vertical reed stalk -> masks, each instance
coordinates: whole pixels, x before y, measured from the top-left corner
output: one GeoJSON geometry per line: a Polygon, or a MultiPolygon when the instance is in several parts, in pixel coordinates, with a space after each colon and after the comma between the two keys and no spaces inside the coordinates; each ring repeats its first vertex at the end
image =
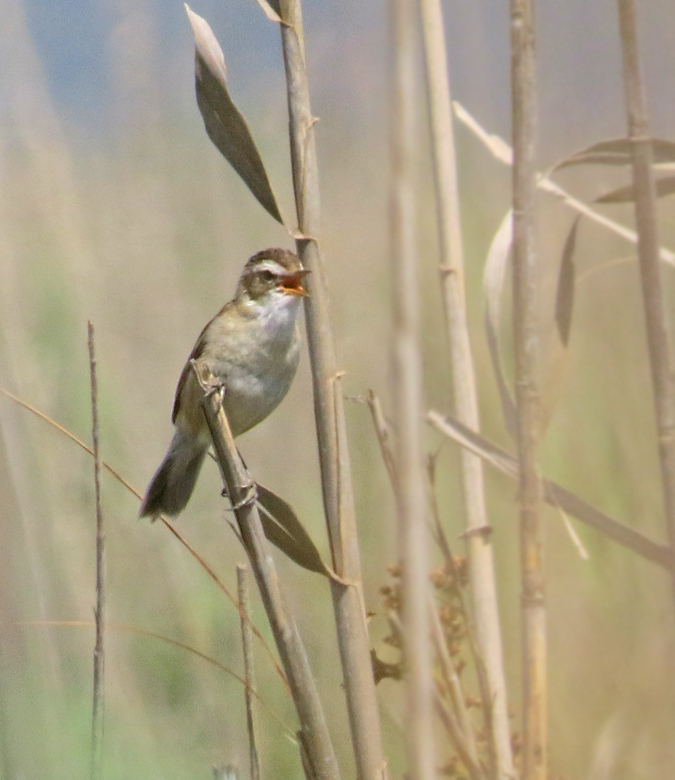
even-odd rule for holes
{"type": "Polygon", "coordinates": [[[255,484],[246,470],[237,450],[222,404],[222,391],[205,393],[202,403],[223,482],[231,501],[243,543],[250,561],[290,688],[300,723],[299,736],[307,780],[339,780],[338,767],[323,711],[304,647],[296,625],[285,604],[272,558],[268,553],[259,513],[255,501],[255,484]]]}
{"type": "Polygon", "coordinates": [[[252,631],[249,616],[249,595],[247,577],[247,567],[243,564],[237,564],[238,602],[241,628],[244,665],[245,693],[245,698],[247,718],[247,728],[249,739],[249,758],[250,780],[260,780],[260,763],[257,745],[257,727],[256,706],[254,694],[255,690],[255,675],[252,646],[252,631]]]}
{"type": "Polygon", "coordinates": [[[319,182],[314,128],[305,58],[301,0],[280,0],[282,44],[287,83],[292,169],[299,231],[303,237],[297,240],[297,250],[305,266],[312,272],[308,280],[309,297],[305,305],[309,352],[311,365],[324,508],[334,569],[347,586],[331,581],[334,610],[358,780],[381,778],[385,772],[379,715],[370,655],[369,640],[363,605],[361,569],[343,399],[340,391],[339,372],[330,322],[328,297],[323,262],[318,241],[320,230],[319,182]]]}
{"type": "Polygon", "coordinates": [[[92,436],[94,468],[96,526],[96,596],[95,619],[95,638],[93,680],[92,738],[92,753],[91,776],[93,780],[102,777],[102,758],[104,731],[104,716],[105,694],[104,678],[105,662],[104,632],[105,618],[105,545],[104,522],[101,499],[101,464],[99,444],[98,393],[96,366],[94,330],[93,323],[88,321],[88,344],[90,371],[92,422],[92,436]]]}
{"type": "MultiPolygon", "coordinates": [[[[665,516],[670,547],[675,552],[675,374],[672,355],[672,342],[661,277],[654,179],[652,166],[653,156],[638,50],[636,13],[633,0],[618,0],[629,137],[632,151],[636,222],[638,235],[638,251],[655,408],[665,516]]],[[[675,597],[675,573],[672,580],[675,597]]]]}
{"type": "Polygon", "coordinates": [[[426,498],[422,443],[422,378],[421,365],[415,182],[417,139],[416,39],[418,24],[416,0],[397,0],[392,5],[391,29],[394,58],[393,69],[391,120],[392,171],[390,221],[393,297],[393,417],[397,432],[396,455],[399,483],[397,506],[400,558],[402,564],[403,648],[406,676],[406,708],[405,727],[409,776],[414,780],[430,780],[435,777],[435,761],[433,737],[433,692],[432,663],[429,629],[428,537],[426,523],[426,498]]]}
{"type": "Polygon", "coordinates": [[[520,471],[519,482],[522,612],[523,740],[522,780],[545,780],[547,771],[547,714],[545,581],[543,556],[542,487],[537,465],[537,450],[540,438],[540,396],[538,384],[537,261],[535,244],[536,146],[536,95],[533,0],[511,0],[512,89],[513,163],[513,321],[517,418],[517,441],[520,471]]]}
{"type": "MultiPolygon", "coordinates": [[[[475,374],[467,317],[462,231],[450,87],[443,18],[440,0],[421,0],[422,23],[438,217],[438,226],[441,260],[440,273],[452,370],[456,417],[469,428],[480,431],[480,421],[475,374]]],[[[461,457],[461,472],[467,531],[467,550],[470,563],[470,582],[477,640],[489,684],[492,714],[489,738],[492,743],[490,754],[496,757],[498,777],[507,778],[514,774],[495,576],[481,458],[462,448],[461,457]]]]}

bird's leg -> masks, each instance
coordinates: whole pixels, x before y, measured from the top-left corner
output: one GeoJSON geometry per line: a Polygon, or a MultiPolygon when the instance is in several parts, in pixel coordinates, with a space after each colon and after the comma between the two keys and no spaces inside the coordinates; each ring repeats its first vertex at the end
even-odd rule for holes
{"type": "MultiPolygon", "coordinates": [[[[256,502],[258,498],[257,484],[249,472],[243,457],[238,449],[237,451],[246,474],[247,480],[250,483],[245,497],[231,507],[233,511],[256,502]]],[[[226,487],[225,486],[221,492],[221,497],[229,497],[229,495],[226,487]]]]}
{"type": "Polygon", "coordinates": [[[211,395],[217,392],[221,392],[223,396],[226,391],[225,383],[223,379],[214,375],[207,363],[192,359],[190,361],[194,374],[202,389],[207,395],[211,395]]]}
{"type": "Polygon", "coordinates": [[[247,506],[251,506],[256,503],[258,497],[257,484],[253,481],[251,481],[243,498],[236,503],[232,503],[231,507],[233,511],[236,511],[247,506]]]}

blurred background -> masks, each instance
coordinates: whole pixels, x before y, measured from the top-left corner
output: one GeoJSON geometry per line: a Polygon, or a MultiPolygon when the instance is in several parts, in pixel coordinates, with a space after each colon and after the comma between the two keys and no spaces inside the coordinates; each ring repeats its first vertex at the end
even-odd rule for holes
{"type": "MultiPolygon", "coordinates": [[[[255,250],[293,242],[261,209],[206,137],[194,99],[192,35],[181,3],[152,0],[3,0],[0,30],[0,384],[87,441],[91,438],[86,322],[96,324],[103,457],[142,492],[170,441],[170,406],[179,372],[201,327],[232,295],[242,264],[255,250]]],[[[5,780],[88,776],[93,629],[45,625],[45,621],[91,620],[95,601],[93,467],[90,457],[54,429],[0,395],[0,776],[5,780]]],[[[389,293],[387,210],[388,56],[386,2],[306,0],[304,25],[321,166],[324,246],[339,356],[344,369],[364,572],[373,643],[385,661],[397,657],[381,640],[387,631],[379,591],[396,556],[393,504],[367,410],[358,400],[372,387],[388,405],[389,293]]],[[[565,778],[657,778],[675,764],[674,616],[671,589],[665,573],[584,528],[577,528],[590,559],[582,560],[555,511],[547,509],[552,767],[565,778]]],[[[558,400],[543,450],[543,472],[612,515],[660,541],[664,537],[651,396],[634,248],[598,227],[582,222],[578,240],[577,294],[570,350],[554,384],[558,400]]],[[[107,634],[105,777],[183,780],[211,777],[211,765],[232,762],[248,767],[242,687],[211,664],[158,640],[112,629],[107,634]]],[[[103,484],[107,529],[108,619],[178,640],[242,672],[238,614],[165,526],[137,521],[138,500],[105,474],[103,484]]],[[[626,134],[615,3],[539,0],[538,30],[541,169],[600,139],[626,134]]],[[[225,52],[232,95],[251,125],[286,215],[292,214],[285,94],[278,31],[253,0],[195,0],[194,10],[209,21],[225,52]]],[[[464,127],[457,127],[469,302],[485,433],[509,448],[483,334],[481,276],[490,241],[509,205],[510,174],[464,127]]],[[[508,3],[494,0],[465,3],[445,3],[453,94],[492,134],[510,135],[508,3]]],[[[326,553],[307,356],[292,389],[279,411],[239,442],[257,479],[289,499],[326,553]]],[[[345,777],[352,772],[329,590],[323,580],[279,560],[328,712],[345,777]]],[[[438,280],[433,198],[424,109],[420,99],[419,238],[427,406],[451,411],[450,379],[438,280]]],[[[514,730],[519,728],[519,574],[514,484],[488,471],[488,486],[514,730]]],[[[641,39],[653,134],[675,139],[675,13],[671,2],[639,4],[641,39]]],[[[234,592],[236,563],[245,557],[228,525],[216,468],[208,463],[178,528],[234,592]]],[[[540,228],[543,348],[549,349],[555,278],[572,213],[542,194],[540,228]]],[[[456,449],[429,431],[428,449],[439,453],[439,497],[450,542],[462,552],[456,449]]],[[[277,721],[261,711],[263,771],[268,778],[300,777],[298,754],[277,721]]],[[[595,167],[561,172],[558,182],[589,200],[626,181],[627,171],[595,167]]],[[[386,746],[395,778],[402,773],[398,684],[385,680],[380,687],[386,746]]],[[[257,648],[259,686],[269,704],[292,730],[294,712],[264,652],[257,648]]],[[[675,249],[675,211],[668,200],[661,202],[662,244],[675,249]]],[[[604,207],[607,214],[631,225],[629,206],[604,207]]],[[[253,617],[269,637],[261,607],[254,598],[253,617]]],[[[674,301],[673,268],[666,268],[669,302],[674,301]]]]}

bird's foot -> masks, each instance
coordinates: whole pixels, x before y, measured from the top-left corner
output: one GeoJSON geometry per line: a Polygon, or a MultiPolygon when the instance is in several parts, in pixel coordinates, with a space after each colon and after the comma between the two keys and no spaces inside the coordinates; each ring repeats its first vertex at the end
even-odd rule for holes
{"type": "Polygon", "coordinates": [[[238,501],[232,503],[232,510],[235,512],[240,509],[251,506],[258,500],[258,494],[256,482],[252,482],[248,488],[244,496],[238,501]]]}
{"type": "Polygon", "coordinates": [[[224,394],[225,390],[225,384],[222,378],[216,376],[212,373],[208,364],[192,359],[190,362],[194,373],[203,391],[209,396],[218,393],[224,394]]]}

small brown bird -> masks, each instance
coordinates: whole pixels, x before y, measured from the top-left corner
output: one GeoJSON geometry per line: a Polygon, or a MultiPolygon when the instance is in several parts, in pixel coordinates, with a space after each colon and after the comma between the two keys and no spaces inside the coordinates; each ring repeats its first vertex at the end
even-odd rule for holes
{"type": "Polygon", "coordinates": [[[301,283],[307,272],[296,255],[288,250],[274,248],[260,251],[248,260],[240,277],[235,296],[203,329],[179,378],[172,414],[175,432],[164,459],[150,482],[141,506],[140,515],[155,518],[162,514],[174,516],[181,512],[190,498],[210,443],[210,436],[200,404],[203,393],[190,362],[195,361],[200,375],[212,375],[225,387],[224,407],[233,435],[238,436],[265,419],[285,397],[297,369],[300,343],[298,319],[302,297],[307,295],[301,283]]]}

